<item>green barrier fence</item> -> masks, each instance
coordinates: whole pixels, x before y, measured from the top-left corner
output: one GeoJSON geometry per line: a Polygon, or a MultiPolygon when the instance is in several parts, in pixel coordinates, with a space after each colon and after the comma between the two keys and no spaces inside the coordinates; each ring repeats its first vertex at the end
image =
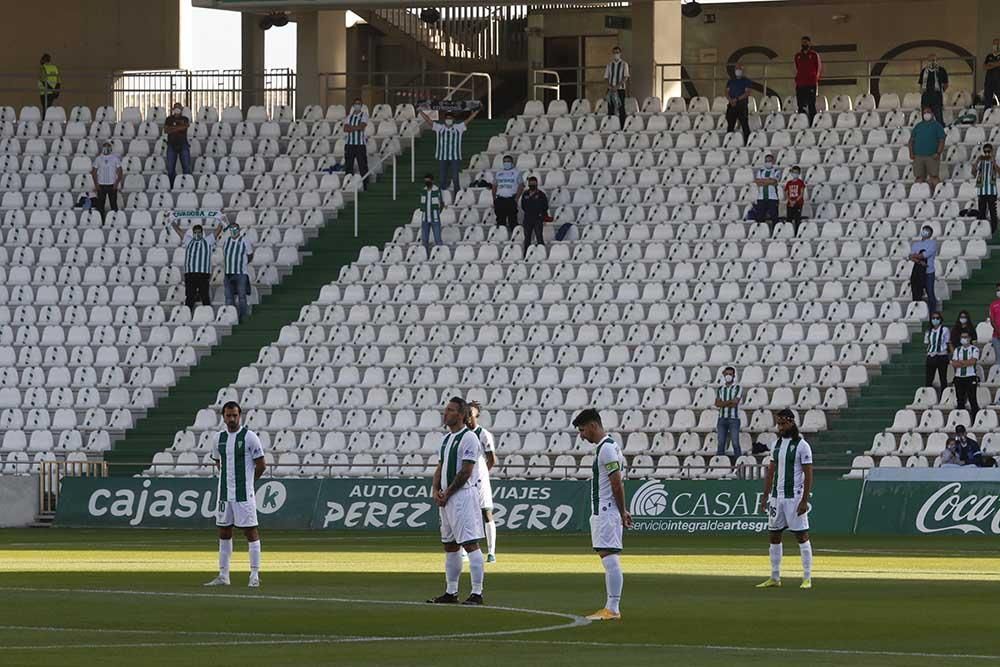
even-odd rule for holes
{"type": "MultiPolygon", "coordinates": [[[[288,480],[266,479],[258,482],[256,496],[260,525],[273,528],[335,530],[437,530],[438,518],[427,479],[348,479],[288,480]]],[[[65,478],[62,483],[55,523],[61,526],[174,527],[203,528],[214,525],[217,487],[216,480],[201,478],[65,478]]],[[[759,512],[761,485],[755,481],[720,480],[706,481],[626,481],[626,502],[635,520],[635,531],[644,533],[759,532],[766,530],[766,517],[759,512]]],[[[516,481],[494,480],[494,517],[498,528],[508,530],[583,532],[589,530],[590,484],[585,481],[516,481]]],[[[859,482],[837,482],[819,485],[812,495],[811,528],[827,533],[850,533],[861,489],[859,482]]]]}

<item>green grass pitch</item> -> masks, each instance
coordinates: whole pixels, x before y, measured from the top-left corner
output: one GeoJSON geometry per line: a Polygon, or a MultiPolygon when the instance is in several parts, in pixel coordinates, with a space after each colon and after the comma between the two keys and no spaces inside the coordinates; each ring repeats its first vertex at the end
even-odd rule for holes
{"type": "MultiPolygon", "coordinates": [[[[585,625],[580,617],[604,605],[603,574],[586,536],[499,534],[499,562],[486,567],[486,608],[442,607],[419,604],[443,590],[443,560],[434,534],[336,534],[269,531],[263,526],[262,588],[246,589],[247,559],[243,537],[236,538],[232,588],[207,590],[200,585],[215,574],[216,544],[213,532],[130,530],[0,530],[0,665],[444,665],[679,665],[683,666],[782,665],[922,666],[1000,664],[1000,555],[995,538],[874,538],[815,536],[814,590],[801,591],[798,550],[790,536],[785,543],[784,588],[755,590],[768,573],[766,536],[626,536],[623,622],[585,625]]],[[[460,593],[468,594],[467,570],[460,593]]]]}

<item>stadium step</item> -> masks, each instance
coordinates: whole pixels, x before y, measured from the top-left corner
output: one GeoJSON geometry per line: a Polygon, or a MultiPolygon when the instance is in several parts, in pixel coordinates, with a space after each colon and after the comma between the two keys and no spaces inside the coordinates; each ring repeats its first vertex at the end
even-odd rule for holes
{"type": "MultiPolygon", "coordinates": [[[[170,447],[177,432],[191,425],[198,410],[215,402],[218,390],[233,383],[242,367],[255,363],[261,348],[276,341],[282,327],[297,319],[302,308],[317,298],[323,286],[337,279],[342,267],[356,260],[362,245],[381,245],[392,240],[396,228],[408,224],[417,203],[424,173],[437,173],[437,163],[434,157],[435,138],[430,132],[416,140],[414,159],[416,179],[411,183],[409,177],[410,156],[408,150],[397,158],[397,200],[392,199],[391,166],[359,199],[359,237],[353,236],[353,203],[347,204],[336,219],[330,220],[306,246],[302,263],[255,306],[247,320],[228,335],[162,398],[105,456],[113,475],[135,475],[149,466],[155,453],[170,447]]],[[[506,121],[478,119],[469,126],[463,141],[464,152],[469,156],[486,149],[490,137],[503,131],[506,121]]]]}
{"type": "MultiPolygon", "coordinates": [[[[893,423],[895,413],[913,401],[915,391],[924,383],[923,329],[913,333],[910,340],[903,345],[859,393],[850,397],[847,408],[828,418],[828,430],[814,435],[814,456],[817,466],[849,467],[855,456],[870,448],[874,437],[893,423]]],[[[965,281],[955,286],[949,299],[940,305],[946,323],[954,322],[959,311],[968,309],[974,321],[979,321],[995,297],[995,286],[1000,275],[1000,247],[995,236],[988,247],[989,254],[965,281]]]]}

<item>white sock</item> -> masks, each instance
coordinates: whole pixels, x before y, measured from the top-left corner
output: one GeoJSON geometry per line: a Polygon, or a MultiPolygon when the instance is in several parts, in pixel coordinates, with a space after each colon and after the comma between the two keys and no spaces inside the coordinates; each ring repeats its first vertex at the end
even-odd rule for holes
{"type": "Polygon", "coordinates": [[[770,544],[769,549],[771,568],[771,578],[775,580],[780,580],[780,571],[783,552],[783,546],[780,542],[779,544],[770,544]]]}
{"type": "Polygon", "coordinates": [[[495,555],[496,553],[496,526],[494,521],[490,521],[485,523],[487,546],[487,553],[495,555]]]}
{"type": "Polygon", "coordinates": [[[459,585],[459,580],[462,570],[462,557],[460,551],[445,552],[446,592],[450,594],[457,594],[459,585]]]}
{"type": "Polygon", "coordinates": [[[811,579],[812,559],[812,550],[810,541],[807,541],[799,544],[800,553],[802,561],[803,573],[804,579],[811,579]]]}
{"type": "Polygon", "coordinates": [[[606,589],[607,593],[606,607],[610,612],[619,613],[620,609],[620,602],[623,586],[623,575],[620,564],[620,559],[618,554],[611,554],[601,559],[605,570],[606,589]]]}
{"type": "Polygon", "coordinates": [[[226,540],[220,539],[219,542],[219,575],[227,579],[229,576],[230,562],[233,549],[233,542],[231,538],[226,540]]]}
{"type": "Polygon", "coordinates": [[[255,573],[259,572],[261,561],[261,543],[259,539],[258,541],[249,542],[248,547],[251,573],[255,573]]]}
{"type": "Polygon", "coordinates": [[[468,553],[471,579],[471,593],[482,595],[484,578],[484,559],[482,550],[478,549],[468,553]]]}

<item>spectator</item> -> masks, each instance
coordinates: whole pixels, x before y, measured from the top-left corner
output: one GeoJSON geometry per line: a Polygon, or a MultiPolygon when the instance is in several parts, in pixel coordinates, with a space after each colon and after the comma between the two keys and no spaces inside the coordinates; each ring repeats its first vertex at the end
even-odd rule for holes
{"type": "Polygon", "coordinates": [[[187,134],[191,119],[183,115],[183,106],[179,103],[174,103],[170,114],[164,122],[164,127],[167,137],[166,160],[167,171],[172,189],[174,184],[176,172],[176,163],[179,157],[181,164],[182,172],[187,175],[192,173],[190,150],[187,134]]]}
{"type": "Polygon", "coordinates": [[[528,178],[528,189],[521,198],[521,206],[524,213],[523,224],[525,237],[524,242],[525,255],[531,243],[533,233],[537,243],[544,246],[542,234],[544,221],[548,214],[549,201],[546,195],[538,189],[538,180],[534,175],[528,178]]]}
{"type": "Polygon", "coordinates": [[[608,116],[619,116],[621,129],[624,129],[626,114],[625,104],[627,87],[630,77],[630,71],[629,64],[623,60],[620,46],[615,46],[612,50],[612,59],[606,66],[604,75],[608,88],[607,98],[608,104],[608,116]]]}
{"type": "Polygon", "coordinates": [[[436,135],[436,149],[435,156],[439,163],[440,176],[439,187],[445,190],[451,189],[454,193],[461,187],[459,178],[462,160],[462,137],[466,130],[468,124],[472,122],[480,111],[477,107],[466,120],[456,123],[454,114],[450,112],[445,113],[443,123],[433,121],[424,110],[419,111],[422,117],[432,128],[436,135]]]}
{"type": "Polygon", "coordinates": [[[91,173],[96,193],[96,207],[100,213],[103,223],[105,216],[105,200],[109,201],[111,210],[116,212],[118,208],[117,194],[124,181],[124,177],[121,158],[112,152],[112,145],[110,141],[104,141],[101,154],[94,160],[91,173]]]}
{"type": "Polygon", "coordinates": [[[991,108],[998,103],[998,96],[1000,96],[1000,38],[994,38],[992,46],[992,52],[986,56],[984,63],[986,72],[984,90],[984,103],[987,109],[991,108]]]}
{"type": "Polygon", "coordinates": [[[796,236],[801,223],[802,211],[805,201],[805,184],[801,177],[801,172],[798,165],[792,167],[790,172],[791,178],[784,186],[784,191],[786,203],[786,219],[793,224],[794,232],[796,236]]]}
{"type": "Polygon", "coordinates": [[[992,144],[987,143],[983,145],[982,154],[977,159],[974,164],[976,179],[978,199],[978,219],[984,220],[989,212],[991,233],[996,234],[998,221],[997,210],[997,173],[998,167],[992,144]]]}
{"type": "Polygon", "coordinates": [[[211,306],[210,290],[211,266],[212,255],[216,241],[222,235],[223,227],[220,221],[213,234],[205,236],[202,224],[195,224],[185,235],[176,219],[171,226],[182,240],[182,245],[185,249],[184,268],[185,302],[188,308],[193,312],[199,299],[204,306],[211,306]]]}
{"type": "Polygon", "coordinates": [[[947,91],[949,82],[947,71],[937,63],[936,55],[932,53],[928,55],[929,63],[921,70],[918,81],[921,93],[921,107],[929,108],[940,125],[944,126],[943,111],[943,94],[947,91]]]}
{"type": "Polygon", "coordinates": [[[970,416],[974,420],[979,408],[977,396],[978,380],[976,369],[980,355],[979,349],[973,345],[971,336],[967,333],[961,333],[960,344],[953,351],[951,365],[954,370],[954,383],[958,409],[965,409],[968,400],[970,416]]]}
{"type": "Polygon", "coordinates": [[[961,335],[968,335],[974,345],[977,343],[977,335],[975,326],[968,310],[960,310],[955,322],[950,329],[950,342],[953,349],[960,344],[961,335]]]}
{"type": "Polygon", "coordinates": [[[727,103],[726,115],[727,125],[727,132],[733,132],[737,122],[739,122],[744,140],[745,145],[748,141],[750,131],[748,119],[748,100],[750,96],[752,81],[745,78],[742,63],[736,63],[734,71],[734,77],[729,80],[726,87],[727,103]]]}
{"type": "Polygon", "coordinates": [[[734,456],[738,458],[741,454],[739,439],[740,424],[739,415],[739,408],[742,392],[741,387],[735,383],[735,367],[726,367],[723,371],[723,383],[717,390],[717,397],[714,404],[719,410],[719,415],[717,423],[717,455],[722,456],[726,453],[729,441],[733,446],[734,456]]]}
{"type": "Polygon", "coordinates": [[[988,317],[993,329],[991,343],[994,353],[994,365],[1000,365],[1000,281],[996,285],[995,294],[996,298],[990,305],[988,311],[988,317]]]}
{"type": "Polygon", "coordinates": [[[363,178],[362,185],[363,189],[367,190],[368,159],[367,154],[367,136],[366,131],[369,121],[369,113],[365,111],[360,98],[355,98],[350,111],[343,125],[343,132],[345,136],[345,162],[344,166],[346,173],[354,174],[356,168],[363,178]]]}
{"type": "Polygon", "coordinates": [[[758,197],[754,210],[754,220],[759,223],[769,220],[769,227],[772,233],[778,221],[778,186],[781,175],[781,170],[775,167],[775,157],[769,153],[765,158],[764,166],[756,170],[754,181],[757,187],[758,197]]]}
{"type": "Polygon", "coordinates": [[[503,168],[495,174],[493,189],[493,199],[497,226],[505,226],[512,233],[517,224],[517,202],[524,190],[524,186],[521,172],[514,165],[513,156],[505,155],[503,159],[503,168]]]}
{"type": "Polygon", "coordinates": [[[237,305],[239,322],[243,322],[249,313],[247,300],[250,293],[250,283],[247,268],[253,257],[253,252],[251,242],[243,237],[238,224],[234,223],[228,226],[229,236],[223,245],[225,300],[227,305],[237,305]]]}
{"type": "Polygon", "coordinates": [[[929,314],[937,311],[937,303],[934,290],[935,276],[935,261],[938,250],[938,242],[932,238],[933,230],[930,226],[926,225],[921,228],[921,239],[912,243],[909,258],[915,264],[911,273],[911,285],[914,301],[922,300],[925,291],[929,314]]]}
{"type": "Polygon", "coordinates": [[[423,244],[429,254],[430,250],[429,239],[432,230],[435,245],[442,245],[441,220],[440,215],[445,206],[440,188],[434,184],[433,174],[427,173],[424,178],[425,189],[421,192],[420,202],[421,208],[421,231],[423,244]]]}
{"type": "Polygon", "coordinates": [[[818,53],[811,48],[811,38],[804,35],[801,40],[801,51],[794,56],[796,95],[797,99],[798,113],[807,113],[811,125],[816,114],[816,100],[819,82],[822,72],[822,61],[818,53]]]}
{"type": "Polygon", "coordinates": [[[45,52],[40,59],[40,67],[38,85],[40,95],[41,109],[43,115],[49,106],[52,106],[54,102],[59,96],[61,89],[61,79],[59,68],[51,62],[51,55],[45,52]]]}
{"type": "Polygon", "coordinates": [[[909,152],[910,158],[913,163],[913,174],[917,183],[928,182],[933,192],[939,181],[940,160],[943,153],[946,135],[942,124],[936,120],[930,107],[925,106],[923,112],[923,120],[912,129],[909,145],[909,152]]]}
{"type": "Polygon", "coordinates": [[[982,463],[982,455],[979,444],[976,440],[967,437],[966,428],[963,424],[956,425],[954,438],[956,445],[956,450],[960,461],[962,465],[971,465],[980,466],[982,463]]]}
{"type": "Polygon", "coordinates": [[[945,448],[939,458],[938,466],[941,467],[949,466],[954,467],[962,465],[961,459],[958,452],[958,446],[954,437],[948,437],[945,448]]]}
{"type": "Polygon", "coordinates": [[[924,343],[926,347],[925,378],[925,387],[932,387],[935,372],[938,376],[942,393],[947,384],[947,371],[951,354],[950,335],[948,327],[944,326],[941,312],[931,312],[931,329],[924,334],[924,343]]]}

